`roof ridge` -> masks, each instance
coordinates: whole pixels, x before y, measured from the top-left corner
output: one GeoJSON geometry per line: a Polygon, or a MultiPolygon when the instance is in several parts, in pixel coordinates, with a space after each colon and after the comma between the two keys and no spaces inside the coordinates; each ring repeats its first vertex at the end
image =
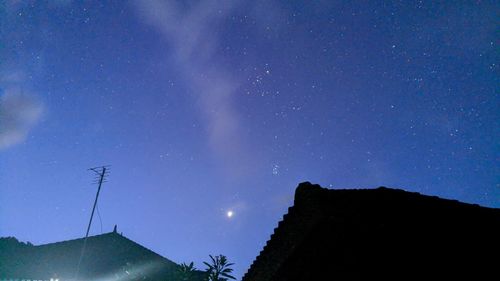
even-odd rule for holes
{"type": "MultiPolygon", "coordinates": [[[[176,265],[178,264],[175,262],[163,256],[144,246],[134,241],[123,235],[113,231],[101,234],[96,235],[88,236],[88,239],[93,239],[106,236],[115,236],[120,237],[127,241],[129,243],[131,243],[135,245],[133,246],[137,246],[163,259],[176,265]]],[[[85,240],[85,236],[80,238],[72,239],[61,241],[50,243],[38,245],[33,246],[36,247],[46,247],[63,244],[66,243],[72,243],[81,240],[85,240]]]]}
{"type": "Polygon", "coordinates": [[[437,195],[429,195],[421,193],[417,191],[411,191],[400,188],[397,188],[382,186],[371,188],[351,188],[331,189],[323,187],[318,184],[313,184],[307,181],[299,184],[295,192],[295,199],[296,201],[298,196],[302,201],[305,193],[309,196],[312,192],[329,192],[333,193],[338,192],[357,192],[361,191],[366,192],[377,192],[384,191],[394,193],[403,193],[407,195],[416,195],[424,198],[433,199],[437,199],[445,201],[450,202],[466,205],[473,207],[479,207],[483,208],[496,210],[500,210],[499,208],[491,207],[480,205],[476,203],[471,203],[460,201],[460,200],[441,197],[437,195]]]}
{"type": "MultiPolygon", "coordinates": [[[[66,240],[54,242],[43,244],[38,245],[34,245],[34,247],[39,247],[50,246],[58,244],[72,242],[85,239],[85,237],[82,237],[78,238],[66,240]]],[[[109,233],[104,233],[96,235],[88,236],[88,238],[95,238],[103,236],[115,234],[112,232],[107,232],[109,233]]]]}

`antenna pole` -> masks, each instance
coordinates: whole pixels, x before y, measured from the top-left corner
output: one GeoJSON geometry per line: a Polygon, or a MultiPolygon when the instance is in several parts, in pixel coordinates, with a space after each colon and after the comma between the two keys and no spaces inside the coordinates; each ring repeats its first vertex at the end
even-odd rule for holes
{"type": "Polygon", "coordinates": [[[87,241],[91,227],[92,222],[94,213],[97,205],[98,199],[102,185],[105,181],[106,180],[107,172],[109,166],[103,166],[99,167],[91,168],[89,170],[93,171],[96,174],[97,178],[98,188],[92,210],[89,222],[84,240],[80,257],[78,262],[75,276],[75,280],[78,280],[81,262],[82,262],[84,254],[86,247],[87,241]]]}

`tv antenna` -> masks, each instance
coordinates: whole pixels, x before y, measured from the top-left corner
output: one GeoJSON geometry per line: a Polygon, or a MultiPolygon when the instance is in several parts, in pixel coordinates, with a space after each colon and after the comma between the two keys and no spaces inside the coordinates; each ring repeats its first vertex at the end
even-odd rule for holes
{"type": "Polygon", "coordinates": [[[78,278],[80,267],[84,254],[86,247],[87,241],[91,227],[92,222],[95,210],[97,205],[98,199],[103,182],[107,182],[107,177],[109,174],[109,169],[110,165],[106,165],[104,166],[94,167],[87,170],[94,172],[95,176],[93,183],[98,185],[98,187],[91,214],[89,222],[83,244],[81,254],[79,259],[75,276],[75,279],[78,280],[78,278]]]}

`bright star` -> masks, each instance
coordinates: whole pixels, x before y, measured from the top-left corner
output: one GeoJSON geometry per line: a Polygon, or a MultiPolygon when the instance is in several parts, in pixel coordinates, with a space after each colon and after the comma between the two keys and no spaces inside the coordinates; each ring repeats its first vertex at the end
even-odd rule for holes
{"type": "Polygon", "coordinates": [[[229,218],[233,217],[234,214],[233,211],[229,210],[228,212],[227,210],[226,216],[229,218]]]}

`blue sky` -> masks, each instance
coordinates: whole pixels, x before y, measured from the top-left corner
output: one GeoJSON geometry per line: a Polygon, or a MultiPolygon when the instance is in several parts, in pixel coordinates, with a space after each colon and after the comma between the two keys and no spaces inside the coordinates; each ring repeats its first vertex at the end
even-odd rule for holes
{"type": "Polygon", "coordinates": [[[12,236],[37,244],[83,237],[95,191],[89,167],[111,164],[110,180],[103,187],[99,204],[101,219],[94,220],[92,234],[109,232],[115,223],[124,235],[177,262],[194,261],[199,268],[209,255],[223,253],[236,263],[236,276],[242,276],[292,202],[294,189],[303,180],[331,188],[372,188],[382,185],[499,208],[499,150],[498,43],[495,11],[499,8],[495,1],[460,3],[425,1],[407,3],[383,1],[358,4],[347,1],[140,1],[23,1],[3,0],[0,11],[0,236],[12,236]],[[235,215],[229,219],[225,214],[231,209],[235,215]]]}

